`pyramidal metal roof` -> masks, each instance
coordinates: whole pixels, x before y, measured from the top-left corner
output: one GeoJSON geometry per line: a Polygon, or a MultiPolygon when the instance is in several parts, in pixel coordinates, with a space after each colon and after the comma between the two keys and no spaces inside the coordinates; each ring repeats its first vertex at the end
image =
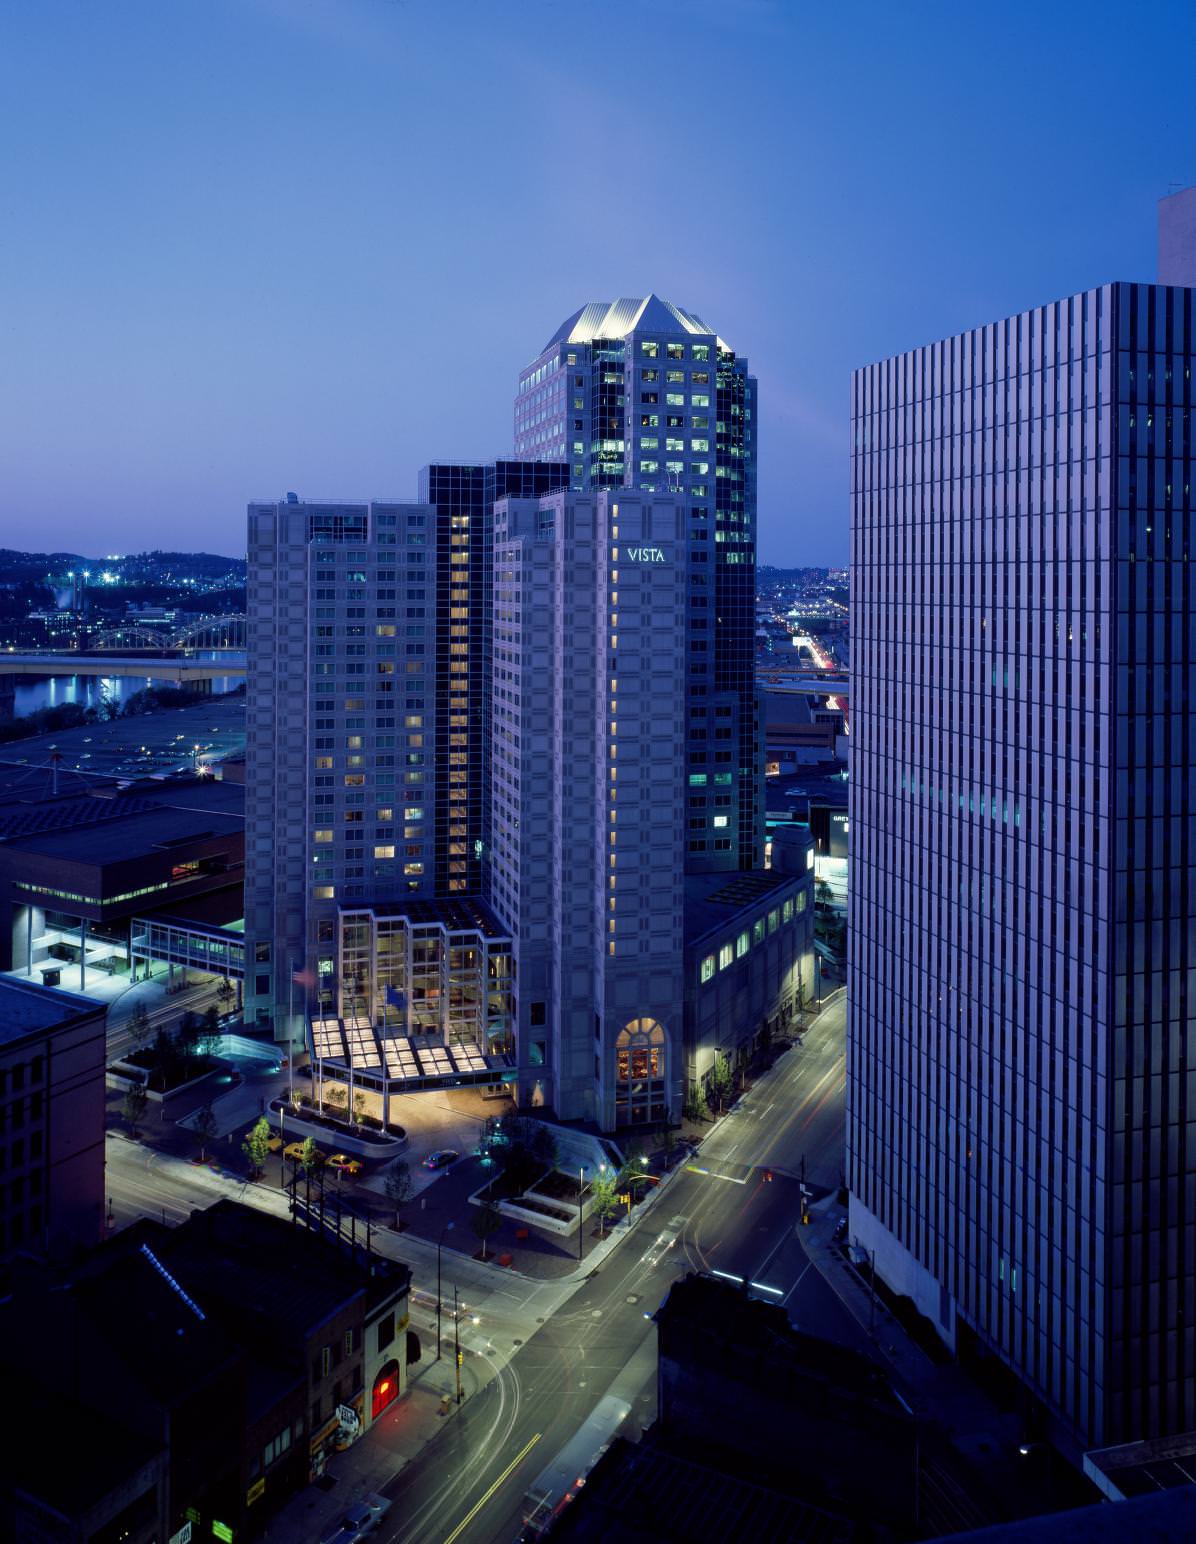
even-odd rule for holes
{"type": "Polygon", "coordinates": [[[621,298],[611,302],[590,302],[565,320],[545,345],[545,351],[560,342],[587,343],[597,338],[622,338],[635,331],[683,332],[714,336],[714,329],[708,326],[695,313],[686,311],[652,293],[643,298],[621,298]]]}

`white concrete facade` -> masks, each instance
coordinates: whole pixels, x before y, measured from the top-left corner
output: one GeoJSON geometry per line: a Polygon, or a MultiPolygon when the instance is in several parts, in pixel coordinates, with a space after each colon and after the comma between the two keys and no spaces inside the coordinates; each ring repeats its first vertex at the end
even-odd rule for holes
{"type": "Polygon", "coordinates": [[[515,1022],[522,1103],[551,1103],[561,1119],[591,1119],[605,1129],[678,1115],[682,1090],[685,626],[686,622],[685,505],[675,496],[603,491],[499,502],[495,516],[491,904],[515,939],[515,1022]]]}
{"type": "Polygon", "coordinates": [[[337,911],[342,902],[399,900],[433,893],[434,668],[436,523],[431,505],[390,503],[346,504],[288,502],[249,505],[245,931],[247,1023],[272,1023],[280,1040],[302,1041],[305,1009],[336,1009],[337,911]]]}

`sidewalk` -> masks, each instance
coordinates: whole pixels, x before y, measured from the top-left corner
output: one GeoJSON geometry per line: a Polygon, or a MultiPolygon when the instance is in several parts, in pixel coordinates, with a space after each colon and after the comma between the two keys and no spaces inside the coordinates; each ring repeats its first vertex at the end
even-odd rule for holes
{"type": "Polygon", "coordinates": [[[349,1505],[367,1493],[380,1491],[400,1474],[500,1372],[498,1362],[489,1362],[482,1351],[463,1343],[462,1405],[456,1405],[451,1323],[444,1356],[435,1360],[435,1314],[412,1311],[412,1327],[419,1331],[425,1358],[410,1370],[407,1390],[360,1439],[344,1452],[330,1455],[323,1480],[306,1487],[273,1516],[261,1537],[293,1544],[313,1544],[335,1525],[349,1505]]]}
{"type": "Polygon", "coordinates": [[[903,1392],[916,1416],[938,1430],[987,1492],[987,1509],[991,1519],[1001,1516],[1028,1516],[1057,1509],[1059,1502],[1040,1490],[1017,1451],[1024,1432],[1017,1413],[1000,1409],[949,1353],[937,1362],[921,1347],[833,1242],[834,1227],[844,1212],[832,1194],[811,1206],[811,1224],[800,1232],[809,1259],[859,1324],[874,1339],[875,1353],[891,1370],[894,1386],[903,1392]]]}

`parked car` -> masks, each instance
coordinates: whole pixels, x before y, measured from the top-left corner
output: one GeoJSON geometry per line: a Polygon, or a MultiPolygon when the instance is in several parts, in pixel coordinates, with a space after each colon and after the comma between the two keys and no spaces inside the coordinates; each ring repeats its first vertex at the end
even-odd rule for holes
{"type": "Polygon", "coordinates": [[[437,1170],[448,1167],[458,1159],[460,1155],[456,1150],[441,1149],[430,1152],[423,1162],[423,1166],[431,1170],[437,1170]]]}
{"type": "MultiPolygon", "coordinates": [[[[300,1140],[287,1144],[283,1150],[283,1157],[297,1163],[304,1163],[304,1149],[305,1143],[300,1140]]],[[[322,1152],[317,1148],[315,1152],[315,1161],[318,1165],[324,1161],[322,1152]]]]}
{"type": "Polygon", "coordinates": [[[276,1128],[271,1127],[269,1137],[267,1141],[267,1148],[270,1152],[275,1153],[280,1152],[283,1148],[283,1140],[276,1128]]]}
{"type": "Polygon", "coordinates": [[[363,1165],[359,1160],[355,1159],[344,1153],[337,1153],[330,1156],[327,1160],[327,1167],[349,1178],[356,1178],[362,1171],[363,1165]]]}
{"type": "Polygon", "coordinates": [[[321,1544],[355,1544],[377,1528],[392,1504],[389,1500],[379,1495],[371,1493],[349,1507],[336,1526],[322,1536],[321,1544]]]}

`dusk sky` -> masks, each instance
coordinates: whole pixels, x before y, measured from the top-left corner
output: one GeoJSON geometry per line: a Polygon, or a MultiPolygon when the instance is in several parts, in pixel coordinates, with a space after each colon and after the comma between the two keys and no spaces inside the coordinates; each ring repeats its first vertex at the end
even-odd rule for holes
{"type": "Polygon", "coordinates": [[[103,553],[156,546],[243,553],[246,501],[281,497],[413,497],[421,463],[509,454],[516,372],[582,302],[654,291],[699,314],[750,362],[760,386],[760,561],[789,565],[847,561],[849,373],[854,366],[1110,279],[1154,278],[1156,198],[1196,179],[1196,8],[1192,4],[810,5],[771,0],[205,0],[6,0],[0,37],[0,545],[103,553]]]}

